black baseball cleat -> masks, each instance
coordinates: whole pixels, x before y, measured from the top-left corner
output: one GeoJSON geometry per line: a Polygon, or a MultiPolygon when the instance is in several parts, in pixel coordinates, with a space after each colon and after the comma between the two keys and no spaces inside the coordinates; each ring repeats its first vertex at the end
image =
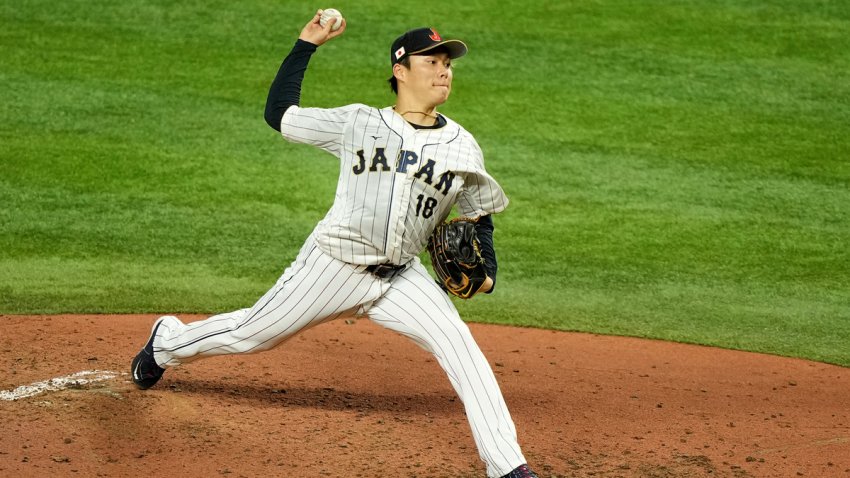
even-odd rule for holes
{"type": "Polygon", "coordinates": [[[539,478],[525,463],[515,469],[510,473],[500,478],[539,478]]]}
{"type": "Polygon", "coordinates": [[[153,327],[149,340],[140,352],[136,355],[131,364],[131,369],[133,381],[139,389],[148,389],[157,383],[163,375],[165,369],[159,366],[154,359],[153,352],[153,344],[157,330],[163,319],[159,319],[153,327]]]}

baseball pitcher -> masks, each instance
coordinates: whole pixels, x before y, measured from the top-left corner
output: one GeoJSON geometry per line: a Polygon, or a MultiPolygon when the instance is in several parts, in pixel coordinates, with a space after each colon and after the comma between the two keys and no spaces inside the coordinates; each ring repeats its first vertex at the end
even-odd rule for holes
{"type": "Polygon", "coordinates": [[[306,240],[296,258],[272,288],[251,307],[187,324],[172,316],[162,317],[155,322],[149,340],[132,362],[133,381],[143,390],[155,385],[167,368],[215,355],[253,353],[271,349],[308,328],[344,316],[362,316],[406,336],[434,355],[463,403],[480,456],[486,464],[488,477],[521,478],[534,477],[518,444],[516,430],[492,370],[448,295],[466,298],[494,291],[497,270],[491,215],[504,210],[509,203],[500,185],[486,172],[481,149],[468,131],[436,110],[449,98],[452,86],[452,60],[467,54],[467,46],[459,40],[445,39],[433,28],[412,29],[396,39],[388,50],[392,74],[389,83],[396,96],[395,105],[382,108],[356,104],[327,109],[300,106],[301,84],[310,59],[320,46],[344,33],[346,20],[325,22],[321,10],[306,24],[270,87],[265,113],[265,121],[288,141],[318,147],[338,159],[340,167],[334,204],[306,240]],[[431,277],[417,256],[428,247],[438,281],[431,277]],[[454,206],[462,219],[446,222],[454,206]]]}

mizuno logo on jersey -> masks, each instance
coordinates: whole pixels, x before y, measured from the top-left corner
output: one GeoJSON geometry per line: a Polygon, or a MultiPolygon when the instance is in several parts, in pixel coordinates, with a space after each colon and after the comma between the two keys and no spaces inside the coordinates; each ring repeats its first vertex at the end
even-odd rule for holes
{"type": "MultiPolygon", "coordinates": [[[[435,185],[435,169],[436,164],[433,159],[428,159],[412,176],[444,193],[448,194],[455,176],[455,172],[449,171],[443,172],[437,176],[435,185]]],[[[396,173],[407,174],[409,169],[419,164],[419,157],[415,152],[402,150],[397,155],[394,168],[396,173]]],[[[385,153],[385,148],[376,148],[368,167],[368,172],[388,172],[392,170],[385,153]]],[[[356,152],[360,160],[352,167],[352,172],[356,175],[364,173],[367,169],[367,162],[363,149],[356,152]]]]}

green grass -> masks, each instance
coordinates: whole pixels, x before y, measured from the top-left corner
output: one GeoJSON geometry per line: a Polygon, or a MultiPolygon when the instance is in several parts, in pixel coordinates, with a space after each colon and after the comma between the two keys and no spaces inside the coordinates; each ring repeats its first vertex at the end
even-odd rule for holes
{"type": "MultiPolygon", "coordinates": [[[[667,339],[794,356],[850,366],[850,25],[850,3],[833,1],[527,2],[479,0],[448,8],[422,7],[419,2],[341,1],[334,5],[348,17],[349,30],[315,54],[305,81],[301,104],[330,107],[359,101],[383,107],[394,100],[386,85],[389,43],[404,29],[427,25],[467,41],[471,54],[456,63],[454,96],[441,110],[471,130],[483,147],[490,172],[503,184],[513,203],[495,222],[500,268],[498,293],[457,305],[467,320],[667,339]]],[[[0,5],[0,84],[5,95],[0,110],[0,313],[120,312],[215,312],[248,306],[273,284],[332,201],[338,167],[328,154],[284,142],[261,119],[267,89],[281,61],[316,6],[305,2],[133,1],[6,2],[0,5]]]]}

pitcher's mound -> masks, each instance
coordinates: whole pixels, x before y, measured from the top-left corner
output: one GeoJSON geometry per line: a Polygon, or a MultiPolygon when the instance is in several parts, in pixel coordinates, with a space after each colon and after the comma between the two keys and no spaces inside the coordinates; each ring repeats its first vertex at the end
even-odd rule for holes
{"type": "MultiPolygon", "coordinates": [[[[366,320],[340,320],[311,329],[272,351],[261,354],[210,358],[167,371],[161,382],[148,391],[136,390],[127,374],[131,359],[147,339],[154,316],[0,316],[0,476],[222,477],[485,477],[461,404],[436,361],[413,343],[366,320]]],[[[472,332],[493,367],[517,427],[520,442],[532,467],[543,477],[850,477],[850,369],[794,359],[645,340],[471,324],[472,332]]],[[[181,316],[185,322],[202,318],[181,316]]]]}

